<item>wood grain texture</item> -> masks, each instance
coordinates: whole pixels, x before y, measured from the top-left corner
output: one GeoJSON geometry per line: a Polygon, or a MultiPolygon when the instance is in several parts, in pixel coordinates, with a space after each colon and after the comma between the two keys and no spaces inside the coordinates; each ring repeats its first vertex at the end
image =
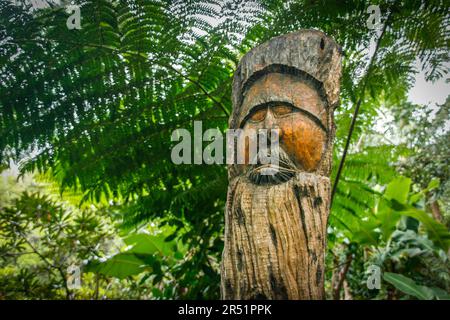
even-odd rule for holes
{"type": "Polygon", "coordinates": [[[225,247],[223,253],[221,273],[222,279],[222,298],[227,299],[323,299],[324,256],[326,241],[326,228],[328,217],[328,201],[330,194],[330,180],[325,177],[318,177],[309,173],[300,173],[286,183],[268,187],[242,182],[239,178],[230,185],[226,215],[225,247]]]}

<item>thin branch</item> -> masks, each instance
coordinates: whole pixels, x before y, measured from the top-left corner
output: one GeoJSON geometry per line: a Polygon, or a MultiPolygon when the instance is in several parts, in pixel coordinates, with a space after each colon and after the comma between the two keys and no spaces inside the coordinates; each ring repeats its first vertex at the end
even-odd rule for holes
{"type": "Polygon", "coordinates": [[[44,263],[48,265],[50,273],[53,269],[57,270],[62,279],[64,287],[65,287],[66,295],[66,299],[70,299],[71,295],[71,291],[68,287],[66,277],[63,270],[62,270],[61,266],[57,266],[48,261],[47,258],[42,255],[33,245],[27,238],[25,234],[19,232],[20,235],[24,240],[30,247],[36,255],[38,255],[41,260],[45,262],[44,263]]]}
{"type": "Polygon", "coordinates": [[[19,232],[19,233],[26,243],[29,245],[33,252],[34,253],[39,256],[39,258],[47,264],[50,268],[54,269],[58,269],[58,267],[49,262],[46,257],[43,256],[32,244],[23,233],[19,232]]]}
{"type": "Polygon", "coordinates": [[[351,263],[353,259],[353,255],[350,253],[348,253],[347,256],[344,268],[338,273],[338,281],[337,285],[333,290],[333,299],[335,300],[339,300],[340,298],[340,292],[343,286],[348,271],[350,267],[351,263]]]}
{"type": "Polygon", "coordinates": [[[367,71],[365,77],[364,75],[363,83],[359,99],[357,102],[356,107],[354,111],[353,116],[350,127],[343,153],[339,166],[335,181],[333,187],[331,197],[330,208],[333,203],[333,199],[336,192],[337,188],[344,164],[350,144],[356,121],[359,112],[363,97],[364,97],[369,76],[371,71],[372,71],[373,63],[378,52],[382,39],[385,34],[389,21],[391,17],[391,13],[390,11],[384,24],[380,35],[377,41],[375,49],[373,54],[370,59],[367,71]]]}

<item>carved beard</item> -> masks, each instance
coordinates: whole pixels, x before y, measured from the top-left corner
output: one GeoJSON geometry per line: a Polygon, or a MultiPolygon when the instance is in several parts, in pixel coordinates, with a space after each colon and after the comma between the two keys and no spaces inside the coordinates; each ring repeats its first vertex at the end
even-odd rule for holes
{"type": "Polygon", "coordinates": [[[326,228],[328,216],[328,206],[330,195],[330,178],[304,172],[295,172],[285,183],[257,185],[245,175],[238,176],[230,182],[225,219],[225,244],[222,258],[221,273],[222,280],[221,293],[223,299],[323,299],[323,282],[324,254],[326,246],[326,228]],[[307,286],[298,284],[308,282],[307,286]]]}

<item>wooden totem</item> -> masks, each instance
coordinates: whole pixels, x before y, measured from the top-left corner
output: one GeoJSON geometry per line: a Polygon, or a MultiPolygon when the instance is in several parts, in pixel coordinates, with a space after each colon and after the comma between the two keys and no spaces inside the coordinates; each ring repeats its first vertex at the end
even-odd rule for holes
{"type": "Polygon", "coordinates": [[[225,217],[225,242],[221,267],[221,295],[223,299],[324,299],[324,258],[326,250],[327,230],[330,202],[330,177],[333,141],[335,132],[333,111],[339,102],[339,90],[341,74],[341,53],[338,45],[322,32],[314,30],[303,30],[274,38],[248,52],[242,59],[234,76],[233,87],[233,111],[229,121],[229,129],[279,129],[279,161],[278,174],[261,179],[261,164],[233,164],[229,166],[229,184],[225,217]]]}

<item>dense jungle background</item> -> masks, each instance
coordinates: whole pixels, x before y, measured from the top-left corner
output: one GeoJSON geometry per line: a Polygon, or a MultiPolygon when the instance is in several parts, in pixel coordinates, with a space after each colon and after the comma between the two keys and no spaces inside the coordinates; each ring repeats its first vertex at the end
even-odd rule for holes
{"type": "Polygon", "coordinates": [[[69,29],[66,23],[70,15],[61,1],[0,1],[0,216],[0,299],[219,299],[219,266],[223,244],[224,207],[227,189],[227,173],[225,165],[174,165],[171,160],[171,132],[179,127],[193,130],[193,120],[201,120],[204,128],[226,129],[231,107],[231,82],[241,55],[272,37],[307,27],[322,30],[343,47],[343,74],[340,106],[335,112],[337,131],[334,153],[333,182],[349,136],[349,148],[333,201],[328,231],[326,290],[327,299],[450,299],[450,165],[450,86],[449,82],[450,4],[444,0],[367,1],[195,0],[90,0],[70,2],[80,7],[81,29],[69,29]],[[378,22],[367,8],[378,4],[381,15],[378,22]],[[424,102],[413,99],[419,93],[429,98],[424,102]],[[350,125],[360,105],[353,131],[350,125]],[[381,274],[377,286],[377,266],[381,274]]]}

